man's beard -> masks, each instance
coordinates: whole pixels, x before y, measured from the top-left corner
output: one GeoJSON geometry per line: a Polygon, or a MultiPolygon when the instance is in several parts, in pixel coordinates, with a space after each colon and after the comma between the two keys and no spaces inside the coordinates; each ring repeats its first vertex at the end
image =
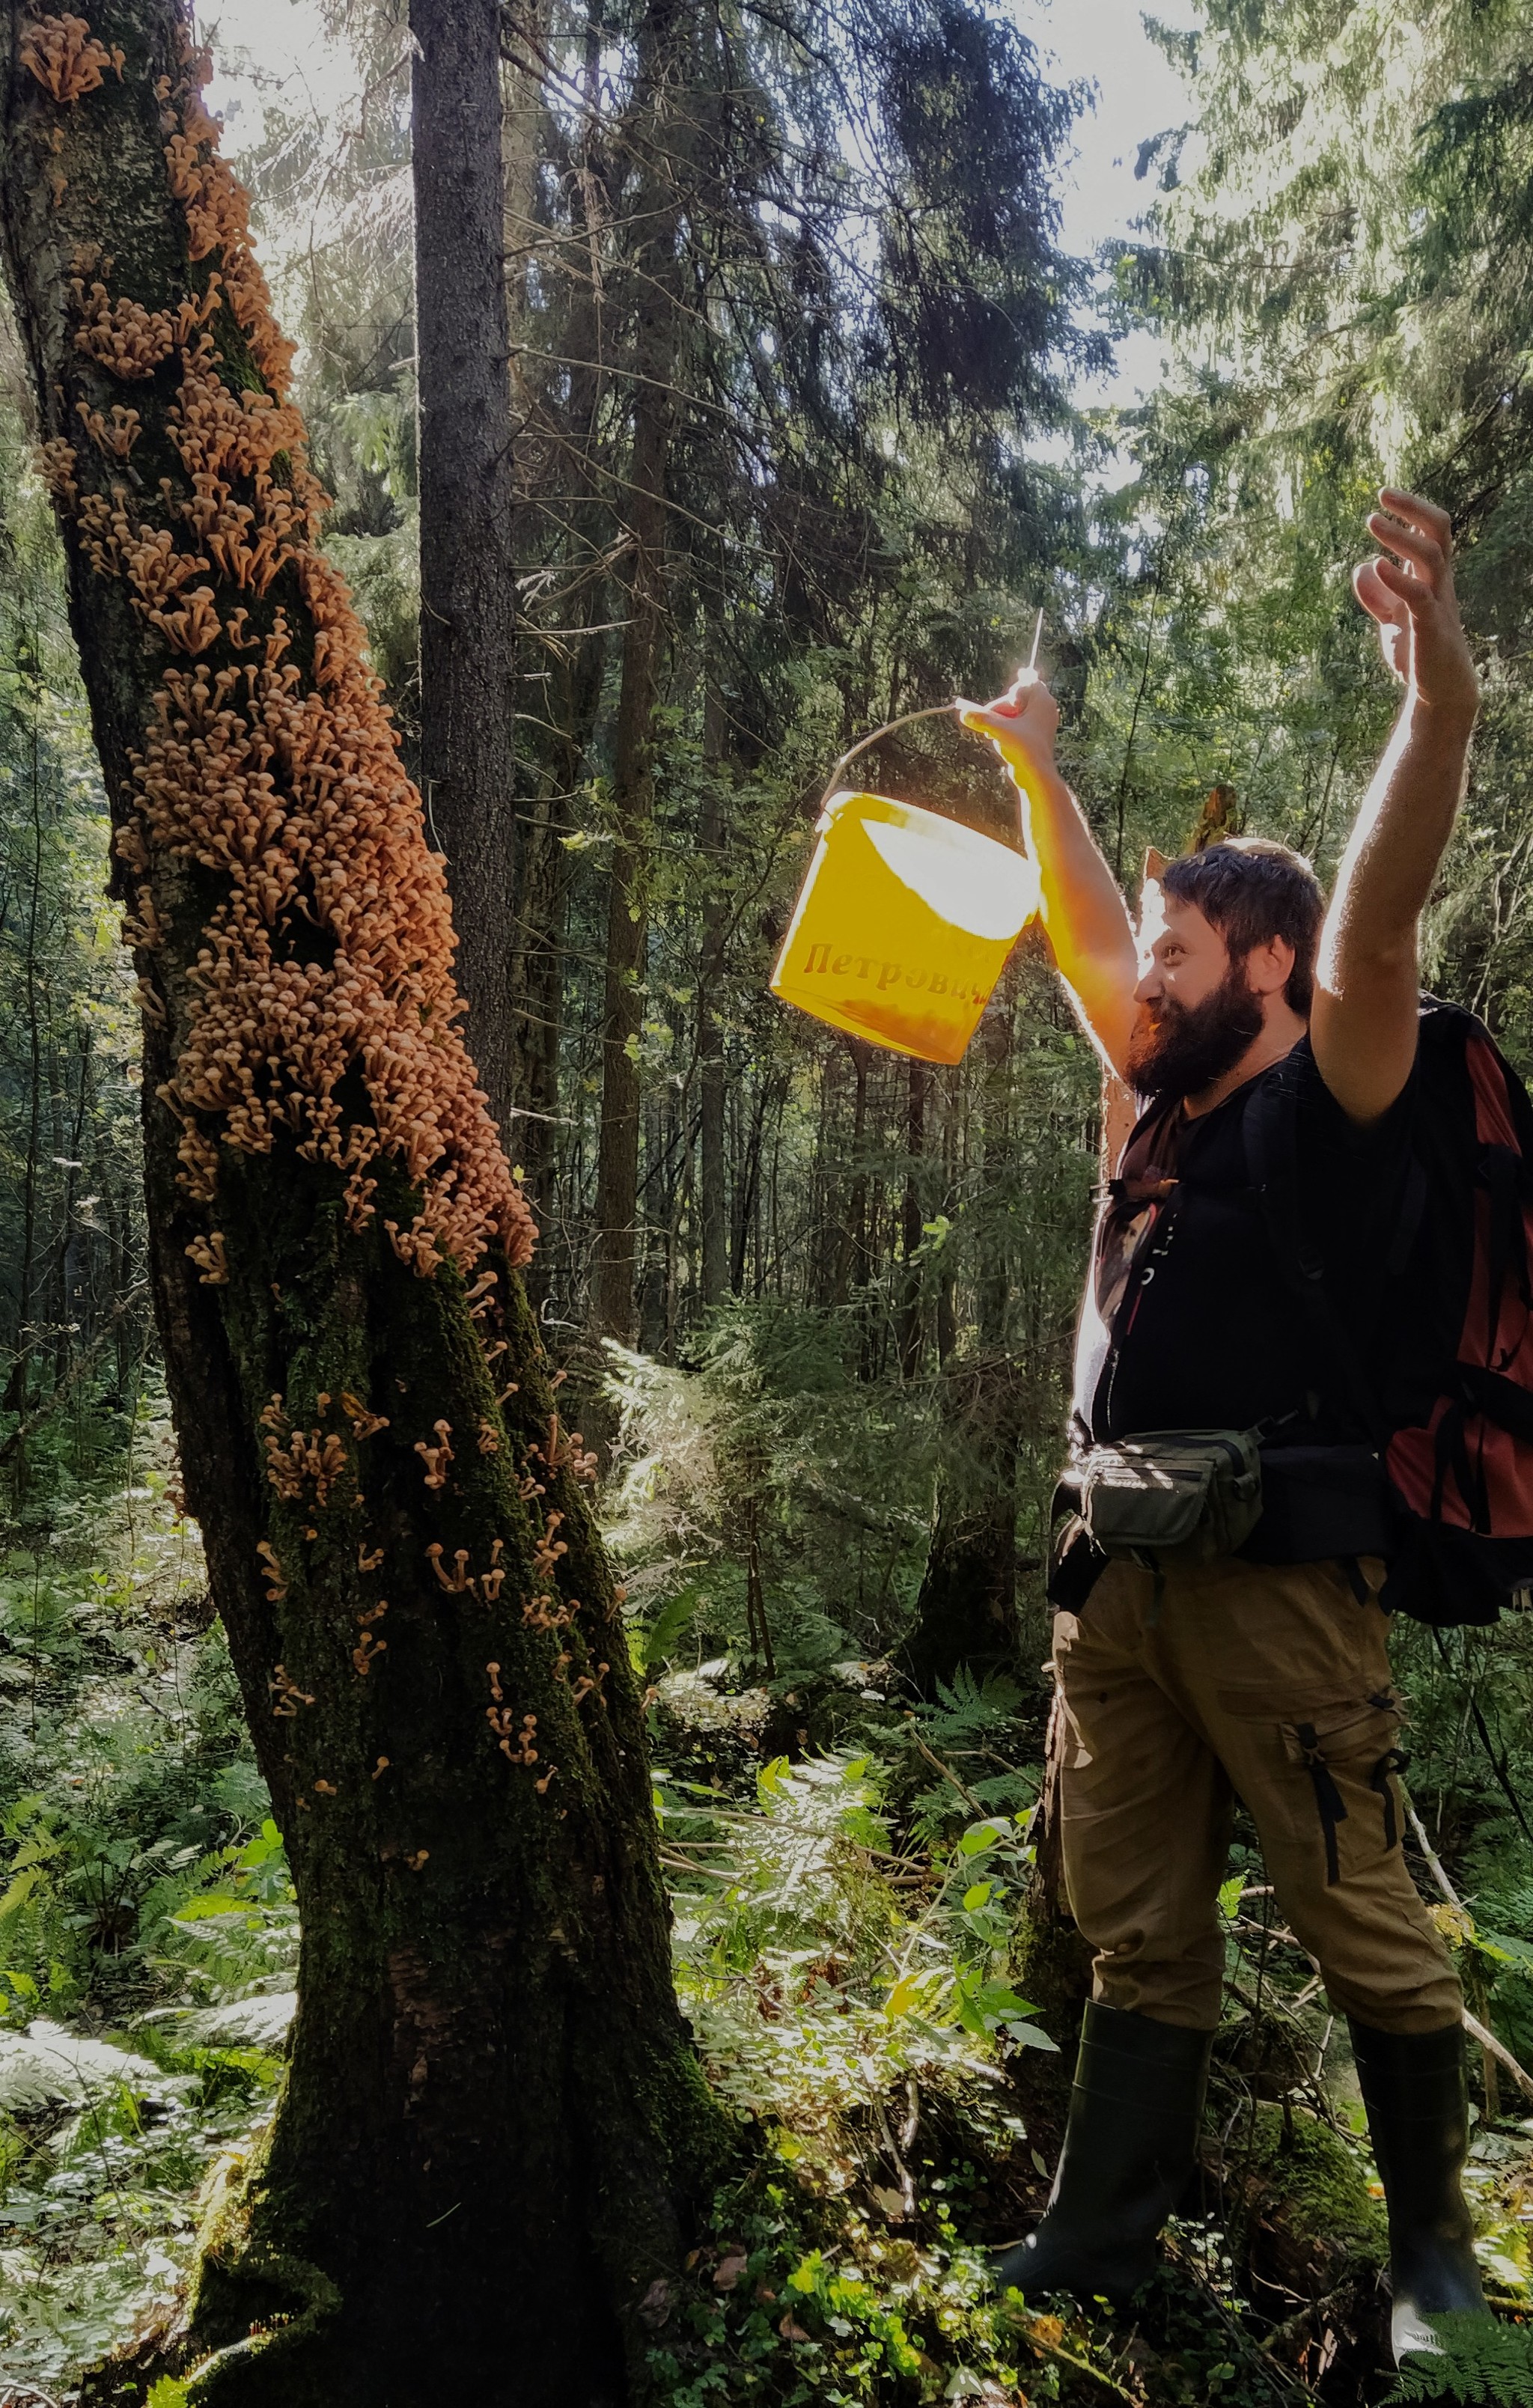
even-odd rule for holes
{"type": "Polygon", "coordinates": [[[1146,1007],[1130,1039],[1126,1066],[1129,1082],[1138,1093],[1160,1101],[1180,1101],[1210,1086],[1234,1069],[1266,1025],[1263,1004],[1247,983],[1244,962],[1232,962],[1220,985],[1198,1004],[1188,1007],[1164,995],[1153,1008],[1146,1007]]]}

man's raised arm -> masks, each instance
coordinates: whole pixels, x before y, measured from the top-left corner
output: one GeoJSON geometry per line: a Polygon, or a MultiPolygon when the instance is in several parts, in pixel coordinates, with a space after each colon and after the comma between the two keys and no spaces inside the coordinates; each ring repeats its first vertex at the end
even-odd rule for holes
{"type": "Polygon", "coordinates": [[[1136,1013],[1134,993],[1139,976],[1137,948],[1125,899],[1074,797],[1059,776],[1053,758],[1058,707],[1046,685],[1026,681],[1025,674],[1008,694],[988,706],[965,705],[962,724],[993,740],[1020,791],[1024,839],[1040,872],[1041,920],[1059,969],[1089,1035],[1110,1069],[1122,1077],[1136,1013]]]}
{"type": "Polygon", "coordinates": [[[1398,721],[1361,809],[1342,861],[1322,936],[1311,1024],[1313,1053],[1325,1082],[1352,1119],[1364,1125],[1380,1117],[1402,1092],[1415,1058],[1419,993],[1418,924],[1458,810],[1480,690],[1453,592],[1451,523],[1445,512],[1421,498],[1387,487],[1368,523],[1373,538],[1397,557],[1373,559],[1354,572],[1357,599],[1378,622],[1386,662],[1407,688],[1398,721]]]}

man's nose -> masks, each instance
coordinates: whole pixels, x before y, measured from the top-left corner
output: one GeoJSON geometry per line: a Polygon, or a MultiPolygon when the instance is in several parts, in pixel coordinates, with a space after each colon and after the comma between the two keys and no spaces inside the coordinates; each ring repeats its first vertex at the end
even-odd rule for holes
{"type": "Polygon", "coordinates": [[[1152,961],[1145,968],[1134,990],[1134,1000],[1138,1003],[1151,1003],[1160,999],[1164,992],[1162,978],[1158,966],[1152,961]]]}

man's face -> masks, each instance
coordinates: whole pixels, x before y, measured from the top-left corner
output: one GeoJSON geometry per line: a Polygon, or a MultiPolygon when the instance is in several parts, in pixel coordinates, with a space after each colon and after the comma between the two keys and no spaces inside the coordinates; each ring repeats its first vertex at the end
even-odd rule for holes
{"type": "Polygon", "coordinates": [[[1139,932],[1139,979],[1134,995],[1142,1013],[1156,1014],[1163,999],[1185,1008],[1200,1005],[1224,982],[1231,964],[1225,939],[1196,905],[1176,899],[1156,881],[1145,885],[1139,932]]]}
{"type": "Polygon", "coordinates": [[[1139,1093],[1170,1101],[1196,1095],[1233,1069],[1262,1032],[1266,1021],[1262,997],[1252,988],[1245,961],[1233,962],[1224,939],[1196,907],[1167,895],[1157,883],[1146,887],[1139,933],[1140,977],[1135,992],[1139,1010],[1126,1061],[1130,1082],[1139,1093]]]}

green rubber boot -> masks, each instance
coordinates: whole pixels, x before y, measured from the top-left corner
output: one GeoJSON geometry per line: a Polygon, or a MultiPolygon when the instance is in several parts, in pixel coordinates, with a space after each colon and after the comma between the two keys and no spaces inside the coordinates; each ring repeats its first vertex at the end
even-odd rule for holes
{"type": "Polygon", "coordinates": [[[1418,2036],[1385,2033],[1349,2019],[1352,2044],[1389,2218],[1393,2347],[1397,2363],[1411,2351],[1435,2353],[1439,2347],[1429,2319],[1435,2311],[1480,2311],[1487,2315],[1472,2243],[1472,2225],[1460,2185],[1469,2135],[1463,2032],[1458,2024],[1418,2036]]]}
{"type": "Polygon", "coordinates": [[[1057,2291],[1125,2304],[1154,2270],[1156,2239],[1193,2172],[1213,2035],[1166,2024],[1093,2001],[1086,2009],[1066,2134],[1048,2207],[1035,2232],[996,2259],[996,2282],[1030,2296],[1057,2291]]]}

